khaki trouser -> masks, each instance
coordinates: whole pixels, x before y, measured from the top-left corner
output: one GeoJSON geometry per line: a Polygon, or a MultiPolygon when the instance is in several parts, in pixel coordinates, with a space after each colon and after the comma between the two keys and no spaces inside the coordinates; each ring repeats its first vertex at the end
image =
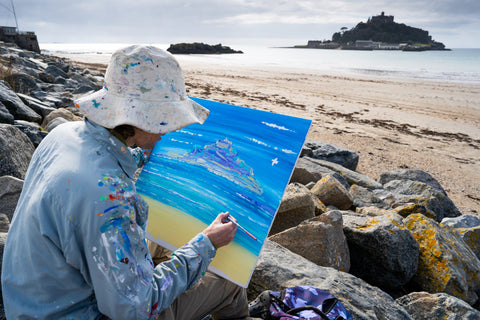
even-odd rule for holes
{"type": "MultiPolygon", "coordinates": [[[[248,319],[248,303],[246,295],[246,290],[210,272],[206,272],[203,278],[194,286],[179,296],[168,308],[158,315],[157,320],[199,320],[210,313],[216,319],[248,319]]],[[[171,258],[171,252],[163,248],[152,242],[147,241],[152,258],[155,265],[171,258]]]]}

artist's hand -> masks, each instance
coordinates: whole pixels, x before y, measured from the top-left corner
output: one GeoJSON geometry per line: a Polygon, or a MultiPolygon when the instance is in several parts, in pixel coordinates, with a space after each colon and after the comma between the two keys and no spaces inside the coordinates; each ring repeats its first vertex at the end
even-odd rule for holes
{"type": "Polygon", "coordinates": [[[226,245],[232,241],[234,237],[237,230],[237,226],[233,223],[225,219],[230,215],[227,211],[226,213],[220,213],[216,218],[203,232],[210,240],[216,249],[226,245]]]}

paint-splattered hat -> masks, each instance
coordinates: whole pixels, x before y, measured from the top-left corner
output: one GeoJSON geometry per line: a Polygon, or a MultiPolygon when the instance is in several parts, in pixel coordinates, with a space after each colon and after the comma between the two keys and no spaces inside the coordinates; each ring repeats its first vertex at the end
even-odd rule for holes
{"type": "Polygon", "coordinates": [[[152,133],[166,133],[174,131],[193,123],[203,123],[208,116],[209,111],[187,97],[185,87],[183,73],[176,59],[170,54],[156,47],[133,45],[116,51],[112,55],[109,65],[105,74],[104,87],[100,90],[76,100],[74,105],[79,108],[86,117],[96,123],[107,128],[113,128],[119,125],[128,124],[152,133]]]}

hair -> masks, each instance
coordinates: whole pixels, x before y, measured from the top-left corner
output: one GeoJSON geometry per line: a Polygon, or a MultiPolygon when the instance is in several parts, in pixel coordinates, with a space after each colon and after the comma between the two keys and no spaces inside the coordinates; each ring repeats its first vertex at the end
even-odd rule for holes
{"type": "Polygon", "coordinates": [[[120,125],[112,129],[110,129],[110,132],[115,136],[124,142],[130,137],[133,137],[135,134],[134,127],[131,125],[120,125]]]}

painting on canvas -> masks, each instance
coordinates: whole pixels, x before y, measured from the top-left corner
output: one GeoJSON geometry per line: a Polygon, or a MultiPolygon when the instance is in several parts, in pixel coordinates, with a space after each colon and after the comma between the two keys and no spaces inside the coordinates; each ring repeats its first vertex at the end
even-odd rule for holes
{"type": "Polygon", "coordinates": [[[208,226],[220,212],[229,212],[248,233],[239,228],[233,241],[228,245],[219,249],[210,266],[210,270],[242,286],[247,287],[263,243],[267,236],[311,124],[309,120],[205,100],[192,98],[211,111],[204,125],[194,124],[164,136],[156,145],[136,184],[137,190],[149,204],[149,219],[146,237],[171,251],[179,248],[208,226]]]}

